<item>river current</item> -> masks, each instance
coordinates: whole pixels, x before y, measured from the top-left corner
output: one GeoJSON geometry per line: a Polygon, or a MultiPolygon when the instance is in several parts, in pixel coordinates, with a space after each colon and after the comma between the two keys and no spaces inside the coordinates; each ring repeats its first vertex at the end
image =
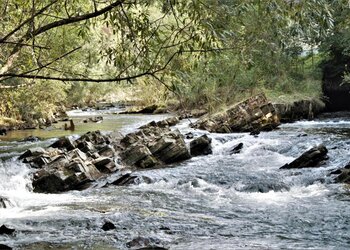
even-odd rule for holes
{"type": "MultiPolygon", "coordinates": [[[[208,134],[213,140],[213,155],[196,157],[168,168],[143,171],[141,175],[149,177],[152,182],[126,187],[91,188],[84,191],[73,191],[61,194],[38,194],[31,191],[30,179],[31,171],[26,165],[17,160],[18,155],[28,147],[47,146],[55,140],[48,138],[38,142],[18,142],[18,136],[13,135],[0,143],[0,196],[10,199],[10,208],[0,209],[0,225],[4,224],[17,230],[13,236],[0,235],[0,243],[19,249],[128,249],[126,243],[139,236],[149,238],[161,246],[172,249],[350,249],[350,192],[346,186],[332,183],[331,170],[345,166],[350,160],[350,118],[326,118],[281,125],[279,130],[261,133],[257,138],[247,133],[219,134],[208,134]],[[318,169],[278,170],[283,165],[291,161],[306,150],[322,142],[329,150],[329,159],[326,165],[318,169]],[[116,229],[105,232],[101,228],[106,221],[115,223],[116,229]],[[230,154],[230,150],[239,143],[243,143],[243,148],[240,154],[230,154]]],[[[104,114],[104,122],[90,129],[99,129],[106,131],[118,129],[125,133],[133,131],[139,126],[153,120],[161,120],[165,116],[117,115],[104,114]]],[[[185,120],[175,127],[183,133],[192,132],[195,136],[207,133],[189,128],[189,121],[185,120]]],[[[77,111],[71,115],[76,119],[94,114],[77,111]]]]}

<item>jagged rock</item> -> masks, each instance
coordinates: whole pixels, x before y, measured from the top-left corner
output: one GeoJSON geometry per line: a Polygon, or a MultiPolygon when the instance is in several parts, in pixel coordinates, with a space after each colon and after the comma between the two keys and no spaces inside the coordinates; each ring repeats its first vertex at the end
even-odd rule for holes
{"type": "Polygon", "coordinates": [[[102,227],[101,229],[105,231],[109,231],[115,229],[116,229],[116,227],[112,222],[108,221],[106,221],[102,227]]]}
{"type": "Polygon", "coordinates": [[[213,140],[206,135],[203,135],[199,137],[190,142],[190,152],[192,156],[205,155],[212,154],[212,152],[211,141],[213,140]]]}
{"type": "Polygon", "coordinates": [[[99,131],[92,131],[94,132],[89,132],[83,135],[78,139],[75,142],[78,144],[84,141],[90,142],[95,145],[101,145],[108,144],[110,143],[110,139],[108,136],[102,135],[103,134],[99,131]]]}
{"type": "Polygon", "coordinates": [[[248,99],[244,101],[234,105],[227,109],[226,111],[209,116],[205,116],[192,125],[193,127],[206,130],[210,132],[225,133],[239,132],[262,131],[267,131],[271,130],[275,128],[279,125],[279,119],[274,107],[267,99],[264,94],[259,94],[248,99]]]}
{"type": "Polygon", "coordinates": [[[83,152],[80,150],[76,148],[77,149],[72,150],[67,153],[67,157],[71,160],[77,159],[81,159],[82,161],[86,161],[87,159],[87,155],[83,152]]]}
{"type": "Polygon", "coordinates": [[[127,185],[134,184],[134,182],[137,177],[137,176],[132,175],[132,173],[130,172],[123,174],[122,175],[117,177],[118,178],[110,183],[110,184],[118,186],[123,186],[127,185]]]}
{"type": "Polygon", "coordinates": [[[0,227],[0,235],[6,234],[9,235],[13,234],[15,231],[15,229],[8,228],[7,226],[3,225],[0,227]]]}
{"type": "Polygon", "coordinates": [[[87,153],[91,153],[95,151],[96,151],[96,150],[93,144],[89,141],[79,141],[81,142],[77,143],[77,148],[79,148],[82,152],[87,153]]]}
{"type": "Polygon", "coordinates": [[[174,126],[180,122],[180,119],[177,117],[170,117],[168,118],[157,122],[153,121],[145,125],[140,127],[140,129],[142,129],[152,127],[158,127],[162,128],[174,126]]]}
{"type": "Polygon", "coordinates": [[[240,153],[243,147],[243,143],[240,143],[236,145],[230,150],[230,154],[236,154],[240,153]]]}
{"type": "Polygon", "coordinates": [[[51,145],[50,146],[50,147],[55,148],[64,148],[69,151],[74,149],[76,146],[75,142],[74,142],[68,137],[62,137],[60,138],[55,142],[51,145]]]}
{"type": "Polygon", "coordinates": [[[28,157],[35,157],[43,155],[47,153],[44,149],[40,147],[36,147],[36,148],[29,149],[24,152],[19,158],[19,160],[21,160],[28,157]]]}
{"type": "Polygon", "coordinates": [[[104,157],[100,157],[93,161],[94,166],[101,172],[104,173],[111,173],[116,171],[117,169],[117,167],[112,158],[104,157]]]}
{"type": "Polygon", "coordinates": [[[101,156],[110,157],[114,157],[115,155],[115,151],[113,147],[109,145],[107,145],[105,146],[98,151],[98,154],[101,156]]]}
{"type": "Polygon", "coordinates": [[[123,161],[128,165],[135,165],[140,161],[148,156],[152,155],[151,154],[151,153],[147,147],[143,145],[135,143],[128,147],[120,156],[123,161]]]}
{"type": "Polygon", "coordinates": [[[299,157],[292,162],[281,167],[280,169],[304,168],[317,167],[321,166],[328,158],[327,154],[328,152],[327,148],[323,145],[322,144],[314,147],[304,153],[299,157]]]}
{"type": "Polygon", "coordinates": [[[167,164],[175,163],[176,162],[186,160],[191,158],[190,152],[189,152],[187,148],[184,140],[182,136],[178,130],[174,131],[172,131],[165,134],[163,136],[158,142],[159,143],[156,150],[151,148],[151,150],[155,153],[153,153],[156,158],[167,164]]]}

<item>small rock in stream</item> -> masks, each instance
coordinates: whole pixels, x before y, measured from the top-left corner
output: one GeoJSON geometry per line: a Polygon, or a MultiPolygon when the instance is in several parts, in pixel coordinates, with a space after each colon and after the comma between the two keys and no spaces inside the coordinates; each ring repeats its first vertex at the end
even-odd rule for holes
{"type": "Polygon", "coordinates": [[[236,145],[230,150],[230,154],[239,154],[241,151],[243,147],[243,143],[240,143],[236,145]]]}
{"type": "Polygon", "coordinates": [[[106,221],[102,227],[101,229],[105,231],[109,231],[115,229],[116,229],[116,227],[112,222],[108,221],[106,221]]]}
{"type": "Polygon", "coordinates": [[[7,226],[3,225],[0,227],[0,235],[6,234],[9,235],[13,234],[15,231],[15,229],[8,228],[7,226]]]}
{"type": "Polygon", "coordinates": [[[207,155],[212,154],[212,149],[211,145],[212,139],[207,136],[208,135],[204,135],[197,138],[190,142],[190,152],[192,156],[207,155]]]}

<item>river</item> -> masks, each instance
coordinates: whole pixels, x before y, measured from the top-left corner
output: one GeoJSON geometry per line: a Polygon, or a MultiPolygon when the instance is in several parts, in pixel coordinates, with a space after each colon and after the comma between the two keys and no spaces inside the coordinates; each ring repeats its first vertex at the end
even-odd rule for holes
{"type": "MultiPolygon", "coordinates": [[[[16,233],[12,236],[0,235],[0,243],[19,249],[128,249],[126,243],[138,236],[150,238],[158,244],[170,249],[350,249],[350,192],[346,186],[332,183],[332,177],[328,175],[331,170],[345,166],[350,159],[350,118],[339,117],[296,122],[282,125],[279,130],[261,133],[257,138],[247,133],[234,134],[208,134],[213,140],[213,155],[196,157],[168,168],[143,171],[143,175],[151,179],[153,183],[122,187],[93,188],[83,191],[73,191],[62,194],[39,194],[31,192],[30,178],[31,170],[24,164],[17,160],[18,155],[29,147],[49,145],[54,139],[50,138],[69,132],[57,130],[29,132],[33,134],[40,133],[44,140],[37,142],[21,142],[17,140],[29,135],[15,132],[2,139],[0,146],[0,195],[9,198],[11,202],[11,208],[0,209],[0,223],[16,229],[16,233]],[[309,148],[320,143],[324,144],[329,150],[330,159],[325,166],[317,169],[279,170],[282,165],[289,162],[309,148]],[[105,221],[112,221],[117,229],[105,232],[101,228],[105,221]],[[244,145],[241,153],[232,155],[228,152],[241,141],[244,145]]],[[[80,124],[78,120],[97,113],[76,111],[70,114],[78,125],[76,133],[83,133],[89,130],[99,129],[103,131],[120,130],[125,133],[135,130],[139,126],[153,120],[163,119],[165,115],[114,115],[103,112],[104,120],[101,124],[80,124]]],[[[183,133],[191,132],[198,136],[207,132],[191,129],[188,125],[189,121],[185,120],[175,127],[183,133]]]]}

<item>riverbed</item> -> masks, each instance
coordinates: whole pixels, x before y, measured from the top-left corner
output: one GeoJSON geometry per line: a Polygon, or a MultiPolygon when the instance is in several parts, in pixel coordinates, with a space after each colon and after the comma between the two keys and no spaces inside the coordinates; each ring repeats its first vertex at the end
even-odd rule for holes
{"type": "MultiPolygon", "coordinates": [[[[66,135],[75,137],[90,130],[112,131],[116,129],[126,133],[136,130],[139,126],[153,120],[163,120],[167,115],[116,115],[109,113],[90,111],[75,111],[70,114],[77,125],[77,130],[73,132],[61,130],[57,128],[50,131],[15,132],[1,139],[0,150],[1,163],[0,168],[0,196],[5,196],[11,201],[12,207],[0,210],[0,223],[16,229],[16,233],[11,236],[0,235],[0,243],[19,249],[128,249],[126,243],[137,237],[146,237],[157,245],[173,249],[350,249],[350,192],[346,186],[333,183],[332,178],[329,174],[332,170],[345,166],[350,160],[350,118],[345,117],[317,119],[313,121],[303,121],[282,125],[279,130],[264,132],[257,136],[252,136],[247,133],[217,134],[208,134],[213,140],[213,155],[195,157],[190,160],[173,165],[169,168],[149,170],[141,172],[152,182],[126,187],[93,188],[83,191],[73,191],[62,194],[38,194],[31,191],[30,179],[31,171],[26,165],[17,160],[18,155],[28,147],[47,146],[59,136],[66,135]],[[317,169],[279,170],[282,165],[290,162],[304,151],[322,142],[329,150],[329,159],[326,165],[317,169]],[[83,118],[102,114],[104,119],[102,123],[86,124],[78,122],[83,118]],[[36,142],[18,142],[28,135],[41,136],[43,140],[36,142]],[[107,220],[115,223],[116,229],[107,232],[100,229],[107,220]],[[230,150],[239,143],[243,143],[243,148],[240,154],[230,154],[230,150]]],[[[189,120],[184,120],[174,128],[180,130],[184,134],[190,132],[197,136],[207,133],[189,128],[189,120]]]]}

